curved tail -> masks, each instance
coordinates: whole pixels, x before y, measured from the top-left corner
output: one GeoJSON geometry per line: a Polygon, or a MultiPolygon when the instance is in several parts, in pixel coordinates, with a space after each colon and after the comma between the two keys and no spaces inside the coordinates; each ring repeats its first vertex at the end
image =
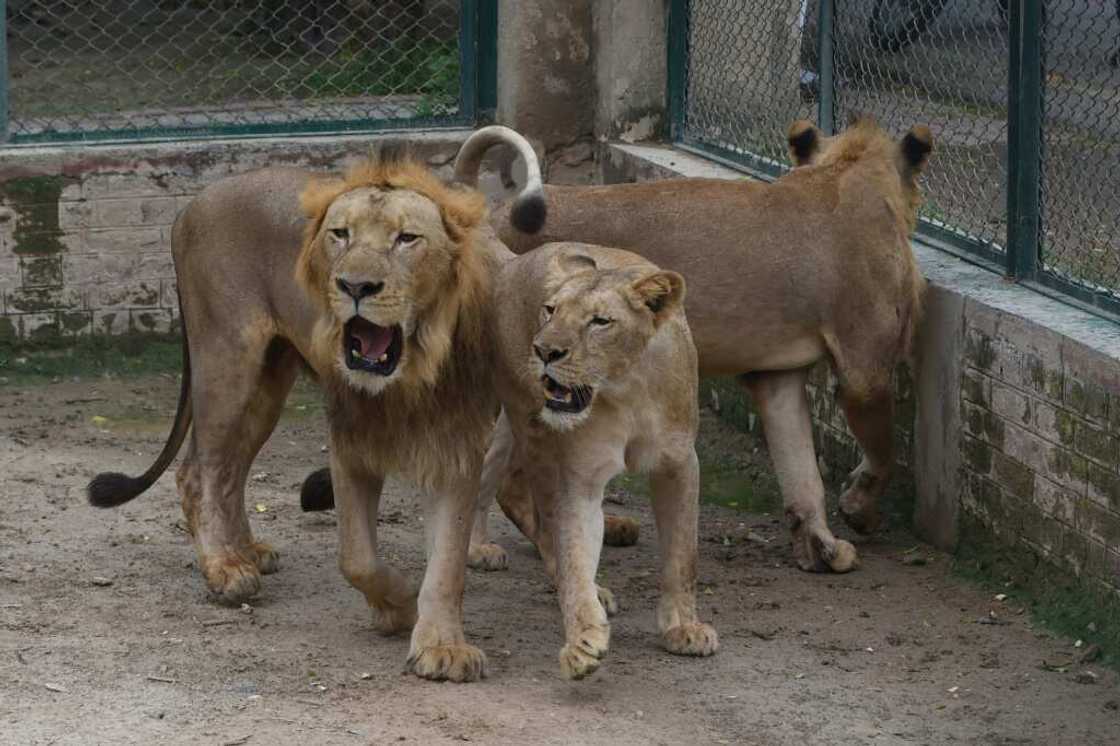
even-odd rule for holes
{"type": "Polygon", "coordinates": [[[118,506],[132,500],[151,486],[162,474],[175,457],[191,424],[192,414],[190,403],[190,362],[185,325],[183,331],[183,371],[178,406],[173,426],[163,449],[153,464],[140,477],[131,477],[122,473],[106,472],[97,474],[87,486],[88,499],[91,505],[104,508],[118,506]]]}
{"type": "MultiPolygon", "coordinates": [[[[455,159],[454,174],[456,181],[473,187],[477,186],[482,158],[491,147],[503,144],[512,147],[526,164],[527,181],[515,200],[510,213],[510,222],[519,231],[530,234],[538,232],[544,225],[547,212],[540,166],[535,152],[529,142],[514,130],[500,125],[492,125],[477,130],[465,141],[455,159]]],[[[509,183],[508,174],[502,174],[509,183]]]]}

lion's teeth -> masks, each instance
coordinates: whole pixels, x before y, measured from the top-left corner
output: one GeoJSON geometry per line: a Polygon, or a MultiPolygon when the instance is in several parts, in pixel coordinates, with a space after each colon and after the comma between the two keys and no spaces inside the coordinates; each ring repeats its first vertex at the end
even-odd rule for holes
{"type": "Polygon", "coordinates": [[[388,357],[387,353],[383,353],[378,359],[378,363],[383,363],[387,361],[388,357]]]}

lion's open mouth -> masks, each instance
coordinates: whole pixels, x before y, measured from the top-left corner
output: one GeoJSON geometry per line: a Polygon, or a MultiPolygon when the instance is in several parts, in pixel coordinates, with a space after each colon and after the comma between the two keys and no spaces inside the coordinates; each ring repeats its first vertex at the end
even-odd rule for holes
{"type": "Polygon", "coordinates": [[[572,413],[582,412],[591,402],[593,391],[592,387],[579,385],[570,387],[563,386],[545,373],[541,380],[546,392],[545,406],[549,409],[557,412],[572,413]]]}
{"type": "Polygon", "coordinates": [[[400,360],[403,347],[403,336],[400,326],[385,327],[374,324],[356,315],[345,324],[343,332],[343,349],[346,365],[350,370],[363,371],[385,376],[391,375],[395,370],[400,360]]]}

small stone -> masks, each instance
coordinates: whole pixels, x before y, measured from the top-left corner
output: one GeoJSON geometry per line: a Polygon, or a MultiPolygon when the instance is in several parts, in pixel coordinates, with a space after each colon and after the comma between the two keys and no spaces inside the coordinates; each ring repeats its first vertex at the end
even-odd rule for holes
{"type": "Polygon", "coordinates": [[[1094,622],[1090,622],[1087,626],[1087,630],[1092,633],[1096,633],[1098,629],[1096,623],[1094,622]]]}
{"type": "Polygon", "coordinates": [[[359,674],[358,678],[362,680],[368,680],[372,679],[372,674],[368,672],[361,672],[363,673],[359,674]]]}
{"type": "Polygon", "coordinates": [[[923,566],[927,564],[927,560],[926,557],[919,555],[910,555],[902,558],[902,564],[906,566],[923,566]]]}
{"type": "Polygon", "coordinates": [[[1083,647],[1084,643],[1083,640],[1079,639],[1075,641],[1074,646],[1075,648],[1079,648],[1083,647]]]}
{"type": "Polygon", "coordinates": [[[1093,684],[1097,683],[1099,676],[1094,672],[1087,670],[1082,670],[1075,677],[1075,682],[1082,684],[1093,684]]]}
{"type": "Polygon", "coordinates": [[[91,581],[94,586],[103,587],[113,586],[114,581],[110,578],[99,576],[94,576],[91,581]]]}
{"type": "Polygon", "coordinates": [[[250,604],[246,603],[242,603],[240,607],[240,612],[247,615],[251,615],[253,613],[254,609],[250,604]]]}

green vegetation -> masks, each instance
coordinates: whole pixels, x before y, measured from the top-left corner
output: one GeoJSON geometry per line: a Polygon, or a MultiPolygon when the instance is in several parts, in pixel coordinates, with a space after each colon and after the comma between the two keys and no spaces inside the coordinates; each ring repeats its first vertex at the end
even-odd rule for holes
{"type": "Polygon", "coordinates": [[[1081,649],[1072,649],[1069,661],[1045,661],[1048,667],[1078,668],[1080,655],[1091,645],[1098,645],[1102,655],[1096,662],[1120,670],[1120,595],[1053,566],[1028,549],[1007,546],[984,527],[969,521],[962,525],[958,550],[952,566],[955,575],[995,593],[1007,594],[1009,603],[1025,608],[1034,622],[1057,635],[1085,642],[1081,649]]]}
{"type": "Polygon", "coordinates": [[[17,385],[64,377],[92,378],[108,375],[130,377],[163,373],[179,373],[182,366],[181,340],[163,335],[132,335],[117,337],[94,336],[45,344],[0,344],[0,385],[17,385]]]}

